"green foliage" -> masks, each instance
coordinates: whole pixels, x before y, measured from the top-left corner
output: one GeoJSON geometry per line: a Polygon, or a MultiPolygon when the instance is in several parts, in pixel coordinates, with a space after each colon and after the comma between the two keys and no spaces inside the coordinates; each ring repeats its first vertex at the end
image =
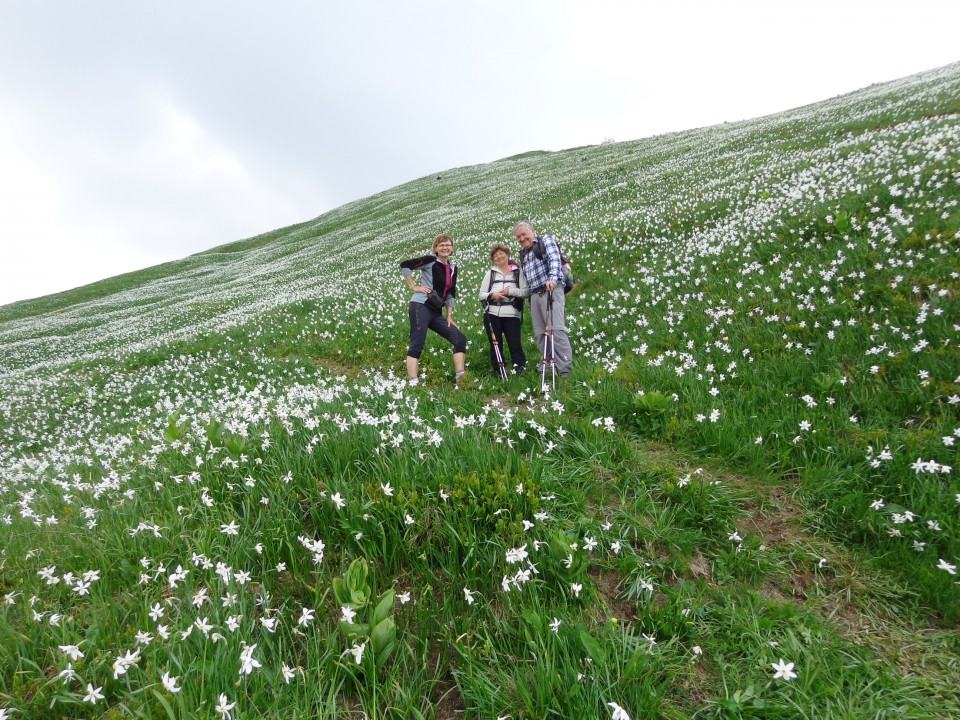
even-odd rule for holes
{"type": "Polygon", "coordinates": [[[164,439],[168,442],[172,443],[181,439],[187,434],[189,427],[185,424],[178,424],[179,416],[176,412],[169,416],[168,422],[163,434],[164,439]]]}
{"type": "Polygon", "coordinates": [[[333,587],[336,599],[343,606],[347,606],[359,611],[364,609],[369,601],[371,590],[369,579],[369,565],[365,558],[358,558],[352,562],[344,576],[333,579],[333,587]]]}
{"type": "Polygon", "coordinates": [[[363,657],[368,658],[368,664],[378,670],[384,667],[398,645],[398,631],[393,616],[395,594],[393,590],[386,590],[372,603],[372,587],[368,564],[365,558],[357,558],[350,565],[344,575],[333,579],[334,596],[342,608],[349,608],[362,617],[366,616],[366,622],[341,621],[338,626],[341,635],[350,645],[344,650],[345,654],[360,648],[359,657],[355,654],[355,664],[362,667],[363,657]]]}
{"type": "MultiPolygon", "coordinates": [[[[957,130],[958,67],[777,116],[634,142],[520,156],[409,183],[298,225],[85,288],[0,309],[0,712],[15,717],[219,717],[218,703],[237,702],[232,716],[315,718],[609,717],[615,703],[634,717],[960,717],[957,668],[960,427],[957,130]],[[484,330],[462,300],[456,316],[468,337],[473,387],[453,387],[448,346],[430,335],[416,388],[403,381],[408,316],[396,260],[421,253],[440,229],[456,236],[462,299],[480,284],[490,243],[524,215],[561,239],[579,281],[566,306],[576,365],[572,377],[545,392],[534,372],[499,383],[484,375],[484,330]],[[794,663],[796,678],[773,677],[783,662],[794,663]],[[165,688],[164,673],[182,678],[179,693],[165,688]],[[106,697],[85,703],[88,682],[106,697]]],[[[528,316],[523,341],[535,361],[528,316]]]]}
{"type": "Polygon", "coordinates": [[[669,419],[669,413],[674,403],[673,398],[658,392],[648,392],[633,398],[634,424],[643,435],[656,436],[664,430],[669,419]]]}
{"type": "Polygon", "coordinates": [[[562,586],[566,592],[570,584],[583,580],[588,566],[586,557],[582,551],[581,540],[578,533],[571,531],[556,530],[550,535],[546,545],[547,553],[541,566],[541,571],[545,579],[554,581],[562,586]]]}
{"type": "Polygon", "coordinates": [[[523,536],[522,519],[531,517],[540,507],[540,485],[530,477],[528,466],[522,466],[515,474],[505,469],[494,469],[485,473],[471,472],[466,474],[458,473],[451,478],[449,491],[450,500],[445,512],[449,519],[475,531],[488,531],[502,538],[508,543],[523,536]]]}

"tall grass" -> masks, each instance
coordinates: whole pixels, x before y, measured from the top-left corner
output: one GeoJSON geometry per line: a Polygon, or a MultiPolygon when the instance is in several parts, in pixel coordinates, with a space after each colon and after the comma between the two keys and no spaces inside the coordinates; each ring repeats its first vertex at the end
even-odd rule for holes
{"type": "MultiPolygon", "coordinates": [[[[511,158],[409,183],[298,225],[62,295],[0,308],[0,717],[542,718],[547,717],[949,717],[957,714],[960,535],[960,359],[957,354],[960,227],[960,66],[952,66],[768,118],[633,142],[511,158]],[[475,295],[490,246],[524,217],[561,239],[578,278],[567,312],[576,358],[573,377],[548,391],[532,373],[501,382],[488,369],[475,295]],[[423,251],[440,231],[453,234],[462,275],[457,315],[470,341],[472,388],[454,388],[447,349],[430,340],[417,388],[400,379],[406,344],[406,297],[395,263],[423,251]],[[397,649],[378,657],[372,631],[344,626],[370,618],[363,602],[345,604],[333,585],[364,560],[370,597],[392,597],[397,649]]],[[[527,319],[524,340],[536,356],[527,319]]]]}

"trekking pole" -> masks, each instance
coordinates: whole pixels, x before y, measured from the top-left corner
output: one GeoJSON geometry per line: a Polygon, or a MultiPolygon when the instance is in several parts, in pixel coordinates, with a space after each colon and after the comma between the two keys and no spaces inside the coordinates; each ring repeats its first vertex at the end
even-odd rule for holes
{"type": "Polygon", "coordinates": [[[541,388],[546,388],[546,379],[547,365],[549,364],[551,372],[551,385],[555,390],[556,386],[556,370],[555,351],[553,331],[553,295],[550,291],[547,300],[547,318],[544,336],[543,361],[541,372],[541,388]]]}
{"type": "Polygon", "coordinates": [[[508,379],[508,375],[501,350],[495,334],[490,323],[488,314],[485,311],[483,315],[484,323],[494,353],[494,357],[498,374],[504,380],[508,379]]]}

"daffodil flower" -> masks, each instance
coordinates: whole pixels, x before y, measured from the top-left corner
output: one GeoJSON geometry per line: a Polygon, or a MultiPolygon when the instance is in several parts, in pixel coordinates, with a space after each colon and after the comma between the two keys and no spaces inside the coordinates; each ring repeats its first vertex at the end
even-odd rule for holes
{"type": "Polygon", "coordinates": [[[787,663],[781,658],[779,662],[771,664],[775,672],[774,674],[774,678],[789,681],[799,676],[794,671],[794,663],[787,663]]]}

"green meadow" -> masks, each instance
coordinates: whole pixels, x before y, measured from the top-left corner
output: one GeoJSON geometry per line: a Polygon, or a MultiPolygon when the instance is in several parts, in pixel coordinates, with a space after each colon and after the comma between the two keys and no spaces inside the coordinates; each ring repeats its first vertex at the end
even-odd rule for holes
{"type": "MultiPolygon", "coordinates": [[[[776,115],[635,141],[520,156],[438,172],[296,225],[64,293],[0,307],[0,718],[317,718],[326,719],[949,718],[960,714],[960,65],[954,65],[776,115]],[[490,369],[477,296],[493,241],[517,247],[510,228],[521,219],[558,238],[578,280],[566,303],[575,371],[552,389],[533,372],[501,382],[490,369]],[[397,262],[426,252],[441,232],[454,236],[460,275],[456,317],[469,339],[467,387],[455,387],[448,345],[431,335],[415,388],[405,382],[408,293],[397,262]]],[[[531,360],[538,354],[527,317],[523,336],[531,360]]]]}

